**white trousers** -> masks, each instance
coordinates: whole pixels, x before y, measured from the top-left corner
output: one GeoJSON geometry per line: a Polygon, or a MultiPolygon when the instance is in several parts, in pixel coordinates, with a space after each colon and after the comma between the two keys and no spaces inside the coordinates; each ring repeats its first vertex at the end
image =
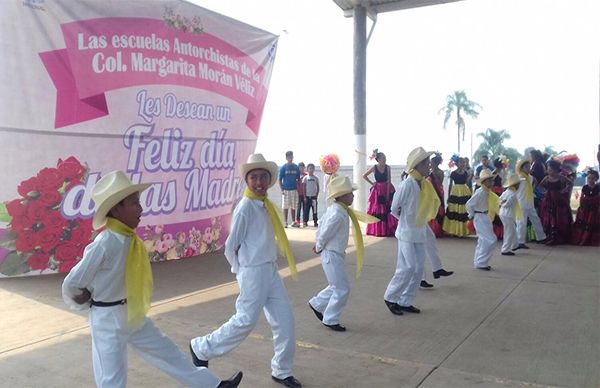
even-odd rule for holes
{"type": "Polygon", "coordinates": [[[518,247],[518,241],[516,229],[516,225],[515,218],[507,216],[499,215],[503,225],[503,242],[501,252],[509,252],[518,247]]]}
{"type": "Polygon", "coordinates": [[[274,347],[274,356],[271,361],[272,376],[282,379],[293,375],[293,362],[295,350],[295,333],[294,318],[286,290],[277,270],[277,263],[265,263],[257,266],[239,268],[237,275],[240,293],[236,301],[236,313],[225,323],[219,328],[206,336],[194,338],[191,342],[193,350],[200,359],[208,360],[226,354],[239,346],[252,331],[256,325],[262,310],[272,330],[274,347]]]}
{"type": "Polygon", "coordinates": [[[474,268],[480,268],[488,266],[496,244],[497,238],[493,231],[493,226],[487,214],[476,213],[474,217],[474,226],[476,230],[477,240],[474,257],[474,268]]]}
{"type": "MultiPolygon", "coordinates": [[[[430,261],[432,269],[432,273],[443,268],[437,247],[435,235],[429,226],[427,228],[427,239],[425,244],[426,254],[430,261]]],[[[426,275],[427,271],[423,270],[422,280],[426,280],[427,276],[426,275]]]]}
{"type": "Polygon", "coordinates": [[[329,285],[308,301],[312,307],[323,314],[323,323],[330,325],[339,324],[342,311],[346,305],[350,294],[350,285],[346,271],[344,255],[338,253],[333,251],[325,250],[321,253],[322,266],[329,285]]]}
{"type": "Polygon", "coordinates": [[[411,306],[416,295],[416,291],[422,278],[423,269],[425,254],[425,243],[416,243],[412,242],[398,241],[398,255],[396,269],[394,274],[385,292],[384,297],[385,300],[396,303],[403,306],[411,306]]]}
{"type": "Polygon", "coordinates": [[[523,218],[517,221],[517,226],[516,226],[518,242],[520,244],[525,244],[526,240],[527,228],[527,219],[530,220],[534,230],[536,236],[536,240],[544,240],[546,237],[541,221],[534,207],[528,208],[521,206],[523,213],[523,218]]]}
{"type": "Polygon", "coordinates": [[[118,305],[117,306],[103,307],[92,306],[90,310],[90,323],[92,342],[93,367],[96,385],[101,388],[112,388],[125,387],[127,383],[127,343],[147,362],[160,369],[184,385],[190,387],[216,387],[221,381],[209,369],[195,367],[190,358],[181,351],[175,343],[154,326],[153,322],[147,318],[140,329],[132,331],[127,327],[127,305],[118,305]]]}

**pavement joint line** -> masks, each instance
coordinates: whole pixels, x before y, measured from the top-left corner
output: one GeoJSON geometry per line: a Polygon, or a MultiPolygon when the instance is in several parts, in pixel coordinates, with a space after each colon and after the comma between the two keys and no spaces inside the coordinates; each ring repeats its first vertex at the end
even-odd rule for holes
{"type": "Polygon", "coordinates": [[[432,368],[430,372],[425,375],[417,384],[416,387],[420,387],[429,377],[434,372],[451,356],[468,340],[469,340],[476,331],[482,327],[482,326],[499,308],[526,280],[546,259],[551,254],[552,248],[544,254],[536,265],[524,275],[514,287],[491,309],[489,313],[485,315],[461,341],[452,349],[448,353],[445,357],[432,368]]]}
{"type": "Polygon", "coordinates": [[[50,336],[31,342],[27,343],[11,348],[0,351],[0,356],[8,353],[28,347],[34,345],[48,341],[69,334],[75,333],[88,328],[90,324],[71,329],[60,333],[55,335],[50,336]]]}

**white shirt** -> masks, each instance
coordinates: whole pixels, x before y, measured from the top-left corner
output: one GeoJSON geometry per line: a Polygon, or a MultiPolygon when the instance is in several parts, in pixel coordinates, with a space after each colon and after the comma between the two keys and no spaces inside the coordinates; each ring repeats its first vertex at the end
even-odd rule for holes
{"type": "Polygon", "coordinates": [[[478,188],[471,197],[466,203],[466,207],[469,217],[473,218],[476,212],[483,212],[487,213],[488,209],[488,192],[482,188],[478,188]]]}
{"type": "MultiPolygon", "coordinates": [[[[525,197],[525,189],[528,184],[529,186],[529,184],[526,179],[525,181],[521,181],[516,193],[518,200],[522,209],[529,209],[534,207],[533,196],[530,202],[526,202],[525,197]]],[[[529,177],[531,180],[533,184],[533,177],[529,177]]]]}
{"type": "Polygon", "coordinates": [[[305,186],[305,196],[310,197],[314,197],[318,196],[318,178],[315,176],[306,175],[305,177],[304,175],[302,182],[305,186]]]}
{"type": "Polygon", "coordinates": [[[499,215],[505,217],[509,217],[514,218],[515,216],[514,212],[515,204],[517,201],[517,197],[516,190],[506,189],[500,197],[501,206],[500,207],[499,215]]]}
{"type": "Polygon", "coordinates": [[[346,210],[341,205],[335,202],[330,206],[328,207],[324,215],[319,221],[319,227],[316,233],[316,242],[315,246],[317,251],[326,250],[337,252],[343,255],[348,244],[349,228],[349,216],[346,210]]]}
{"type": "Polygon", "coordinates": [[[416,215],[420,201],[421,190],[418,182],[413,177],[409,175],[405,180],[401,182],[393,197],[391,208],[391,214],[399,220],[399,222],[394,236],[400,241],[424,243],[427,239],[427,233],[428,223],[418,228],[416,225],[416,215]]]}
{"type": "Polygon", "coordinates": [[[85,288],[90,291],[92,300],[104,302],[112,302],[121,300],[126,297],[125,282],[125,265],[132,239],[107,229],[99,234],[85,249],[83,259],[72,269],[64,280],[62,287],[63,299],[68,306],[76,310],[84,310],[90,307],[88,303],[78,304],[71,298],[82,293],[81,289],[85,288]]]}
{"type": "Polygon", "coordinates": [[[269,215],[262,201],[243,197],[234,210],[231,229],[230,233],[225,243],[225,248],[224,253],[228,261],[231,265],[231,272],[237,273],[239,267],[255,266],[269,262],[275,262],[277,259],[277,248],[274,231],[269,215]]]}

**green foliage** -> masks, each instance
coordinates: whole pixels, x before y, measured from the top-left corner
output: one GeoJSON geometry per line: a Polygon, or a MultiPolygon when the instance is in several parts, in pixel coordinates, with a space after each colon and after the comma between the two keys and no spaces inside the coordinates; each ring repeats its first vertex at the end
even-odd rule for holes
{"type": "Polygon", "coordinates": [[[509,168],[514,167],[517,160],[521,158],[521,154],[514,148],[508,148],[504,146],[503,142],[511,137],[507,130],[501,130],[497,131],[493,129],[489,128],[484,132],[476,134],[482,139],[482,141],[473,156],[473,164],[476,165],[483,154],[487,154],[492,162],[494,158],[504,154],[510,161],[509,168]]]}
{"type": "MultiPolygon", "coordinates": [[[[466,115],[472,118],[477,118],[479,114],[476,108],[483,109],[481,105],[473,101],[468,100],[465,91],[461,90],[462,91],[454,91],[453,94],[448,95],[446,99],[446,105],[439,110],[438,115],[444,111],[444,120],[443,127],[445,128],[450,118],[454,112],[456,112],[456,116],[457,133],[459,140],[462,134],[462,141],[464,141],[465,129],[465,123],[461,112],[466,115]]],[[[460,139],[458,143],[458,152],[460,153],[460,139]]]]}

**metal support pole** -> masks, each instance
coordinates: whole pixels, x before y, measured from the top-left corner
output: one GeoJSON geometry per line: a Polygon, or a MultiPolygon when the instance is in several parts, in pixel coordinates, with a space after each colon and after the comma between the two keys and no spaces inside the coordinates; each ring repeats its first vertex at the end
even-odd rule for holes
{"type": "Polygon", "coordinates": [[[353,171],[353,181],[358,187],[356,193],[353,207],[358,210],[365,211],[368,199],[367,195],[366,182],[362,177],[366,169],[366,46],[367,42],[366,29],[366,23],[367,11],[365,7],[358,5],[354,8],[354,123],[355,145],[355,161],[353,171]]]}

